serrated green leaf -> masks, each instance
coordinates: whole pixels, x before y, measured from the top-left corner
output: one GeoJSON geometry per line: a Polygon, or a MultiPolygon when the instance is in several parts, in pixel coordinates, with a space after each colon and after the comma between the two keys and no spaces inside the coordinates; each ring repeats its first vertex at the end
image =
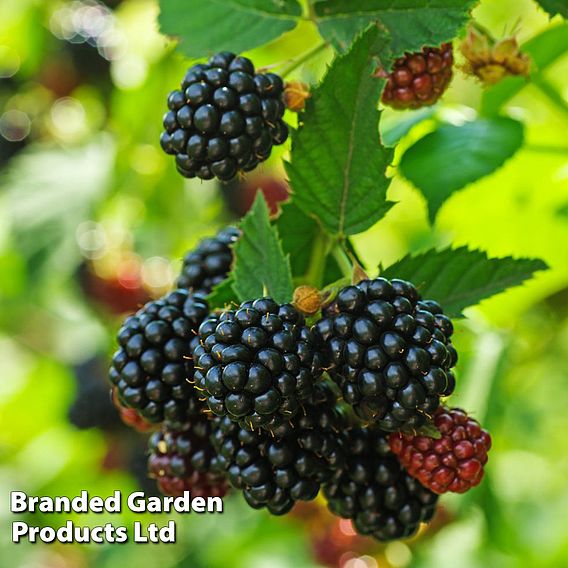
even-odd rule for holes
{"type": "Polygon", "coordinates": [[[292,301],[293,287],[289,257],[284,254],[280,241],[277,227],[270,224],[269,210],[263,194],[259,191],[252,207],[240,224],[242,235],[233,247],[235,261],[232,276],[234,280],[233,287],[240,301],[252,300],[267,294],[280,303],[292,301]]]}
{"type": "Polygon", "coordinates": [[[480,119],[458,126],[445,124],[423,137],[407,150],[402,157],[399,166],[401,173],[419,189],[427,199],[430,218],[433,222],[442,204],[456,191],[496,170],[522,146],[524,137],[522,123],[504,116],[490,119],[480,119]]]}
{"type": "Polygon", "coordinates": [[[453,39],[470,17],[470,11],[478,0],[351,0],[347,2],[343,0],[319,0],[313,5],[320,34],[342,52],[352,43],[355,37],[372,22],[379,22],[392,35],[391,47],[395,57],[406,51],[418,51],[425,45],[434,46],[453,39]]]}
{"type": "Polygon", "coordinates": [[[568,18],[568,0],[536,0],[539,5],[552,17],[558,14],[565,18],[568,18]]]}
{"type": "Polygon", "coordinates": [[[461,317],[463,309],[477,304],[482,300],[502,292],[511,287],[517,286],[533,276],[534,272],[549,268],[542,260],[525,258],[515,259],[511,257],[501,258],[488,258],[485,252],[462,247],[455,249],[431,250],[414,256],[408,255],[383,271],[381,275],[387,278],[400,278],[413,282],[418,288],[423,298],[438,301],[443,307],[446,314],[453,317],[461,317]]]}
{"type": "Polygon", "coordinates": [[[386,45],[389,41],[377,27],[372,27],[356,42],[349,53],[336,59],[321,83],[314,91],[301,118],[300,128],[293,134],[291,162],[286,165],[296,205],[309,216],[316,217],[323,228],[332,235],[348,235],[363,231],[382,218],[392,205],[386,199],[386,191],[390,181],[384,173],[392,158],[392,151],[381,145],[378,131],[379,113],[377,106],[384,80],[374,77],[380,55],[388,57],[386,45]]]}
{"type": "Polygon", "coordinates": [[[226,306],[235,304],[238,299],[237,295],[234,289],[234,279],[230,276],[214,287],[207,297],[207,301],[210,309],[212,310],[216,308],[225,308],[226,306]]]}
{"type": "Polygon", "coordinates": [[[166,34],[180,38],[180,50],[190,57],[203,57],[225,50],[240,52],[248,50],[273,40],[295,27],[302,12],[300,4],[294,0],[160,0],[160,9],[159,22],[161,31],[166,34]]]}
{"type": "MultiPolygon", "coordinates": [[[[558,25],[545,29],[542,33],[530,39],[521,46],[521,51],[531,57],[531,77],[540,76],[558,59],[568,51],[568,22],[564,22],[558,25]]],[[[484,91],[481,104],[481,112],[485,115],[494,115],[498,113],[504,104],[531,82],[523,77],[508,77],[492,87],[484,91]]]]}

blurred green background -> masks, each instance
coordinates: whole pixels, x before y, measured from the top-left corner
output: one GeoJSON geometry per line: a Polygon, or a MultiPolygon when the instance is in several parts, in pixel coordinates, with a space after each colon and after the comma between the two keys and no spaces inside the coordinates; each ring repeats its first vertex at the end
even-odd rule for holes
{"type": "MultiPolygon", "coordinates": [[[[0,6],[0,533],[0,565],[16,568],[146,567],[286,567],[339,566],[347,568],[461,567],[568,567],[568,560],[568,284],[568,56],[561,57],[544,72],[549,91],[529,84],[507,103],[506,111],[526,124],[526,144],[502,169],[451,197],[431,229],[424,198],[399,176],[394,179],[388,197],[400,203],[374,228],[354,239],[355,248],[367,265],[389,264],[408,252],[451,243],[481,248],[493,256],[528,256],[544,259],[552,268],[525,285],[484,302],[457,325],[458,386],[452,403],[465,407],[492,432],[494,443],[484,483],[465,497],[443,497],[443,508],[431,527],[412,540],[381,546],[354,536],[348,523],[331,519],[320,504],[302,506],[282,520],[247,508],[239,497],[227,498],[224,515],[179,516],[177,545],[12,545],[8,493],[17,489],[33,495],[77,495],[82,488],[102,497],[119,488],[126,494],[141,487],[153,492],[151,482],[144,480],[144,437],[120,426],[103,392],[106,363],[121,316],[171,287],[184,252],[243,212],[258,185],[273,199],[285,193],[280,153],[251,178],[221,189],[213,182],[184,181],[158,144],[166,95],[178,82],[188,64],[156,29],[157,3],[150,0],[99,1],[3,0],[0,6]]],[[[515,30],[521,43],[562,21],[548,18],[531,0],[483,0],[473,15],[498,38],[515,30]]],[[[458,72],[437,114],[456,124],[476,114],[483,93],[480,84],[458,72]]],[[[259,66],[291,60],[314,43],[315,30],[307,23],[251,56],[259,66]]],[[[39,515],[25,517],[31,525],[58,526],[71,517],[78,525],[131,524],[135,515],[39,515]]],[[[325,69],[325,57],[304,67],[297,76],[314,83],[325,69]]],[[[401,150],[433,128],[428,119],[412,129],[399,146],[401,150]]],[[[390,128],[410,115],[385,112],[385,124],[390,128]]],[[[145,518],[149,522],[166,523],[166,515],[145,518]]]]}

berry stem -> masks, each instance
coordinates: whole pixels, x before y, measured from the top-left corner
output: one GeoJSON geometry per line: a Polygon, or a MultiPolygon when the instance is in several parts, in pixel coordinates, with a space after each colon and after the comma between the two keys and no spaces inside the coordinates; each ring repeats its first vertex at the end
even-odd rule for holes
{"type": "Polygon", "coordinates": [[[568,115],[568,105],[565,101],[564,98],[552,84],[547,80],[537,75],[532,77],[532,81],[535,86],[540,90],[557,109],[568,115]]]}
{"type": "Polygon", "coordinates": [[[291,74],[292,72],[324,50],[328,47],[328,42],[321,42],[311,49],[307,51],[294,60],[286,67],[280,72],[280,76],[284,78],[291,74]]]}
{"type": "Polygon", "coordinates": [[[351,261],[341,245],[342,244],[337,243],[332,252],[333,255],[343,275],[347,277],[352,277],[353,267],[351,261]]]}
{"type": "Polygon", "coordinates": [[[320,231],[314,240],[308,269],[303,280],[307,283],[319,289],[323,283],[323,279],[327,257],[329,254],[331,240],[327,234],[322,231],[320,231]]]}
{"type": "Polygon", "coordinates": [[[314,5],[314,0],[307,0],[308,15],[308,19],[314,21],[312,22],[316,22],[316,15],[314,5]]]}

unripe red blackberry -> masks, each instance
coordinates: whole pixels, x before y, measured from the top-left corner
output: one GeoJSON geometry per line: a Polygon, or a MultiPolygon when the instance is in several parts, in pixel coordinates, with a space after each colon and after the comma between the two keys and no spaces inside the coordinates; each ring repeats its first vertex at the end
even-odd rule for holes
{"type": "Polygon", "coordinates": [[[159,489],[164,495],[179,496],[185,491],[190,491],[192,497],[203,497],[224,496],[227,490],[227,483],[224,477],[215,467],[216,454],[210,441],[211,429],[211,422],[204,414],[195,417],[179,431],[164,428],[150,437],[149,442],[148,472],[150,477],[156,480],[159,489]]]}
{"type": "Polygon", "coordinates": [[[482,480],[488,452],[491,446],[491,438],[489,433],[480,427],[478,422],[459,409],[439,408],[434,417],[434,424],[441,434],[441,439],[398,433],[392,433],[390,437],[390,446],[404,468],[425,487],[438,494],[448,492],[463,493],[478,485],[482,480]]]}
{"type": "Polygon", "coordinates": [[[256,73],[253,63],[247,58],[226,52],[215,54],[206,64],[197,64],[190,68],[182,81],[180,90],[172,91],[168,98],[168,110],[163,119],[164,131],[161,137],[161,146],[166,153],[175,155],[177,168],[182,175],[189,178],[196,177],[207,180],[216,177],[224,182],[232,179],[239,172],[251,171],[270,156],[273,146],[283,144],[288,136],[288,127],[282,119],[285,109],[283,98],[284,87],[282,79],[274,73],[256,73]]]}
{"type": "Polygon", "coordinates": [[[134,315],[126,319],[117,336],[119,347],[114,356],[109,375],[111,381],[117,388],[117,398],[122,405],[137,410],[144,419],[153,423],[165,421],[172,426],[183,424],[192,416],[199,412],[202,406],[198,399],[197,393],[190,382],[193,378],[193,365],[190,356],[192,342],[196,341],[198,327],[208,314],[208,305],[202,296],[190,294],[187,290],[178,289],[157,300],[148,303],[134,315]]]}
{"type": "Polygon", "coordinates": [[[339,440],[339,433],[344,427],[343,417],[335,406],[336,401],[333,393],[327,386],[320,384],[315,387],[312,397],[303,404],[302,411],[288,422],[284,422],[271,433],[261,430],[251,431],[243,428],[226,416],[215,418],[212,441],[218,455],[217,464],[220,469],[226,472],[231,485],[243,491],[245,499],[250,506],[257,509],[265,507],[274,515],[286,514],[297,501],[309,501],[317,496],[321,483],[329,479],[345,458],[343,448],[339,440]]]}
{"type": "Polygon", "coordinates": [[[196,293],[209,294],[213,287],[225,280],[231,268],[233,257],[231,246],[239,239],[240,231],[235,227],[229,226],[219,232],[213,237],[203,239],[194,250],[190,251],[185,255],[181,272],[177,282],[177,287],[190,290],[196,293]]]}
{"type": "Polygon", "coordinates": [[[451,320],[443,314],[441,306],[433,301],[422,301],[416,288],[405,280],[377,278],[341,289],[334,302],[324,310],[324,316],[315,326],[316,333],[327,346],[327,353],[330,359],[329,374],[341,388],[345,402],[351,405],[360,418],[373,422],[384,431],[414,430],[423,425],[439,406],[441,398],[452,393],[455,386],[455,379],[451,369],[457,361],[457,354],[450,341],[454,329],[451,320]]]}
{"type": "Polygon", "coordinates": [[[263,298],[245,302],[236,310],[228,310],[212,316],[203,322],[199,330],[199,341],[193,350],[196,388],[206,397],[208,406],[214,414],[228,417],[246,428],[252,429],[260,427],[272,431],[297,414],[301,407],[301,402],[311,396],[314,384],[322,372],[322,356],[319,352],[315,334],[305,324],[304,316],[290,304],[281,305],[269,298],[263,298]]]}
{"type": "Polygon", "coordinates": [[[429,521],[434,513],[438,497],[407,474],[390,450],[386,434],[375,428],[354,428],[341,434],[342,443],[348,452],[347,458],[328,483],[323,488],[330,510],[341,517],[352,519],[355,527],[360,534],[372,536],[382,542],[411,536],[418,530],[420,523],[429,521]]]}
{"type": "Polygon", "coordinates": [[[382,102],[387,105],[399,110],[406,109],[415,109],[434,104],[443,94],[451,82],[453,62],[453,52],[451,43],[444,43],[440,48],[434,47],[424,47],[421,52],[413,53],[407,53],[402,57],[396,60],[390,73],[382,97],[382,102]]]}

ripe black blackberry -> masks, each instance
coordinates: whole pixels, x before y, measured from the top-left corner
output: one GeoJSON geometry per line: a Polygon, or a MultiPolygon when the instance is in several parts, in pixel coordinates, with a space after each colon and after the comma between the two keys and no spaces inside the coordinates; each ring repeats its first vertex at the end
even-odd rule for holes
{"type": "Polygon", "coordinates": [[[341,517],[351,519],[359,534],[372,536],[382,542],[411,536],[418,530],[420,523],[429,521],[434,513],[438,496],[422,486],[401,467],[395,455],[390,451],[387,435],[376,428],[355,428],[342,433],[343,444],[350,451],[341,468],[334,473],[333,477],[323,488],[330,510],[341,517]]]}
{"type": "Polygon", "coordinates": [[[261,430],[251,431],[242,428],[227,416],[215,417],[212,442],[217,452],[217,468],[227,473],[229,481],[235,488],[242,490],[247,504],[256,509],[265,507],[274,515],[286,514],[298,500],[310,501],[316,497],[322,483],[331,478],[335,470],[344,460],[344,451],[340,443],[338,434],[343,428],[343,417],[335,406],[336,400],[331,390],[320,383],[315,388],[311,400],[304,404],[303,411],[290,421],[282,424],[272,434],[261,430]]]}
{"type": "Polygon", "coordinates": [[[224,496],[227,490],[227,483],[223,475],[218,471],[213,470],[216,460],[216,454],[210,440],[211,432],[211,421],[203,414],[194,418],[179,431],[164,428],[150,437],[148,445],[149,452],[148,463],[148,475],[157,481],[158,488],[164,495],[179,496],[185,491],[190,491],[193,498],[199,496],[203,497],[224,496]]]}
{"type": "Polygon", "coordinates": [[[274,73],[256,73],[254,65],[249,59],[225,51],[212,56],[206,64],[197,64],[189,69],[181,84],[181,90],[172,91],[168,98],[168,111],[164,116],[163,122],[165,130],[161,136],[161,146],[166,153],[175,155],[177,168],[182,175],[191,178],[230,180],[240,171],[251,171],[268,158],[273,146],[283,144],[288,137],[288,127],[282,119],[285,109],[283,98],[284,87],[282,79],[274,73]]]}
{"type": "Polygon", "coordinates": [[[193,365],[190,356],[191,342],[196,340],[198,327],[208,314],[208,306],[203,297],[178,289],[157,300],[148,303],[134,315],[126,319],[118,334],[119,349],[114,355],[110,373],[110,380],[117,388],[117,396],[122,405],[136,409],[147,421],[155,423],[165,421],[173,426],[187,422],[188,417],[198,413],[202,405],[189,381],[193,376],[193,365]]]}
{"type": "Polygon", "coordinates": [[[185,255],[181,272],[177,282],[177,287],[187,289],[196,293],[209,294],[214,287],[225,279],[231,268],[233,257],[231,246],[239,239],[240,231],[235,227],[230,226],[218,232],[215,236],[201,240],[197,247],[185,255]]]}
{"type": "Polygon", "coordinates": [[[439,406],[441,397],[451,395],[455,386],[455,379],[451,369],[457,361],[457,354],[450,341],[453,330],[453,324],[435,301],[421,301],[418,291],[412,284],[402,280],[378,278],[373,280],[365,280],[356,285],[343,288],[333,303],[324,310],[324,316],[316,326],[317,333],[326,342],[331,363],[330,374],[342,390],[344,400],[353,407],[360,418],[374,422],[385,431],[413,430],[423,425],[439,406]]]}
{"type": "Polygon", "coordinates": [[[120,427],[121,423],[112,403],[108,384],[105,379],[107,364],[105,357],[96,356],[74,366],[73,373],[77,387],[75,397],[68,411],[69,422],[80,429],[98,428],[104,430],[114,430],[120,427]]]}
{"type": "Polygon", "coordinates": [[[301,402],[311,396],[314,384],[322,372],[322,357],[317,348],[314,333],[306,326],[304,316],[290,304],[280,305],[270,298],[262,298],[244,303],[236,310],[228,310],[212,316],[203,322],[199,330],[199,339],[193,350],[196,387],[203,393],[212,412],[238,422],[242,427],[252,429],[260,427],[274,431],[282,421],[286,422],[298,412],[301,402]]]}

